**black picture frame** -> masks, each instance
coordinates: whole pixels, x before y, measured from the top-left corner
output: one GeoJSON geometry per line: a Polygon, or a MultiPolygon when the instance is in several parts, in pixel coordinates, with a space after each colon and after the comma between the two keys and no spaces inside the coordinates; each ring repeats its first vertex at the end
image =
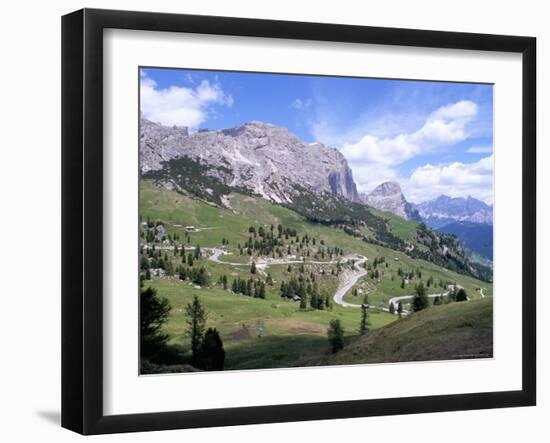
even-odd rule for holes
{"type": "Polygon", "coordinates": [[[62,20],[62,426],[82,434],[96,434],[311,420],[525,406],[536,405],[536,38],[402,29],[205,16],[84,9],[64,16],[62,20]],[[108,28],[307,40],[508,52],[521,54],[523,67],[522,128],[523,188],[522,227],[522,390],[478,393],[263,406],[106,416],[103,412],[103,342],[102,333],[103,317],[102,284],[103,246],[102,121],[103,31],[108,28]]]}

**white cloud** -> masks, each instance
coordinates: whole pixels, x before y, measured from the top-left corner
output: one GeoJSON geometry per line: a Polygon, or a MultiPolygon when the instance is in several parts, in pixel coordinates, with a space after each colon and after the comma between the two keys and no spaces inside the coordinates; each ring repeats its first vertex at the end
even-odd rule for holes
{"type": "Polygon", "coordinates": [[[166,125],[186,126],[192,129],[196,128],[207,119],[209,106],[216,104],[231,107],[234,99],[223,91],[220,84],[203,80],[194,88],[172,86],[162,89],[157,88],[157,82],[145,75],[141,75],[141,111],[146,119],[166,125]]]}
{"type": "Polygon", "coordinates": [[[394,169],[378,164],[360,164],[362,165],[357,165],[352,168],[353,176],[359,193],[368,193],[376,186],[386,181],[399,181],[398,173],[394,169]],[[363,179],[368,176],[368,181],[363,179]]]}
{"type": "Polygon", "coordinates": [[[478,154],[488,154],[493,152],[493,147],[491,146],[473,146],[469,148],[468,148],[467,152],[469,153],[478,154]]]}
{"type": "Polygon", "coordinates": [[[370,134],[363,135],[356,143],[344,143],[340,150],[348,160],[354,172],[354,177],[360,188],[366,191],[371,190],[380,183],[381,170],[388,173],[388,179],[398,176],[395,167],[416,156],[432,152],[442,147],[450,146],[468,138],[467,124],[474,119],[478,112],[478,105],[471,101],[460,101],[456,103],[441,107],[430,114],[418,130],[407,133],[403,133],[393,137],[381,137],[370,134]],[[356,170],[365,172],[355,173],[356,170]],[[370,176],[367,171],[371,171],[370,176]]]}
{"type": "Polygon", "coordinates": [[[415,202],[419,202],[431,199],[443,194],[453,197],[466,197],[470,195],[480,199],[491,205],[493,201],[493,182],[494,156],[490,155],[474,163],[466,163],[456,162],[446,165],[435,165],[427,164],[415,169],[408,180],[404,185],[404,191],[408,199],[415,202]]]}
{"type": "Polygon", "coordinates": [[[299,110],[303,110],[308,108],[312,103],[311,99],[301,100],[303,99],[297,98],[291,103],[291,105],[290,106],[295,109],[299,110]]]}

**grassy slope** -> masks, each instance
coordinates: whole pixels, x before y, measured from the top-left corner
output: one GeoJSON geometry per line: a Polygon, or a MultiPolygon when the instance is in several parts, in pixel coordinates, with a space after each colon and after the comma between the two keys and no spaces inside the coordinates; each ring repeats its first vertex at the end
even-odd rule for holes
{"type": "MultiPolygon", "coordinates": [[[[349,336],[356,335],[360,319],[360,311],[355,309],[347,309],[336,305],[332,311],[319,311],[315,310],[301,311],[296,303],[284,300],[274,293],[269,292],[265,300],[230,293],[220,288],[205,288],[197,289],[191,284],[174,279],[156,279],[145,283],[156,288],[160,294],[168,299],[172,307],[170,318],[164,330],[171,338],[171,343],[181,345],[187,349],[188,341],[185,335],[185,307],[191,300],[194,295],[198,295],[208,314],[207,325],[218,328],[222,337],[227,354],[226,369],[261,368],[292,366],[299,359],[321,351],[327,348],[326,330],[331,319],[336,318],[340,319],[349,336]],[[258,324],[263,323],[265,336],[258,339],[258,324]]],[[[370,315],[371,328],[379,328],[395,320],[395,316],[383,312],[370,315]]]]}
{"type": "Polygon", "coordinates": [[[416,243],[416,231],[420,223],[413,221],[408,221],[389,212],[383,211],[378,210],[374,208],[371,208],[371,211],[376,215],[387,220],[389,224],[391,232],[400,238],[404,240],[412,243],[416,243]]]}
{"type": "MultiPolygon", "coordinates": [[[[377,287],[372,293],[376,300],[386,300],[391,296],[412,294],[416,280],[404,288],[400,288],[401,280],[396,276],[399,266],[404,270],[420,269],[425,281],[430,275],[437,279],[448,281],[456,281],[465,287],[471,299],[478,297],[475,288],[483,287],[486,295],[492,295],[492,285],[448,270],[427,261],[410,258],[406,254],[364,242],[346,234],[340,230],[309,222],[293,211],[270,203],[260,198],[236,194],[231,195],[231,205],[233,210],[220,209],[175,192],[158,189],[151,182],[143,181],[141,189],[141,213],[143,217],[149,216],[153,219],[160,219],[167,223],[168,233],[183,232],[184,228],[175,228],[169,225],[175,224],[214,228],[198,232],[191,233],[192,245],[198,243],[204,247],[220,246],[222,238],[228,239],[232,245],[246,241],[248,227],[252,224],[281,224],[296,229],[301,236],[307,232],[311,235],[324,240],[327,246],[338,246],[344,249],[345,253],[357,253],[365,255],[371,260],[381,256],[385,257],[389,267],[379,268],[383,275],[380,282],[371,282],[377,287]]],[[[396,234],[401,233],[405,236],[411,236],[417,223],[409,222],[390,216],[390,223],[396,234]]],[[[235,255],[225,259],[238,262],[240,258],[235,255]]]]}
{"type": "Polygon", "coordinates": [[[463,358],[492,357],[493,341],[492,316],[493,316],[492,301],[487,299],[438,306],[413,314],[350,342],[343,350],[335,354],[325,354],[303,362],[309,365],[352,364],[409,361],[445,360],[463,358]]]}
{"type": "MultiPolygon", "coordinates": [[[[199,295],[209,314],[209,325],[217,327],[221,332],[227,352],[227,369],[292,366],[300,359],[327,349],[326,329],[331,318],[340,318],[349,338],[356,334],[360,319],[360,310],[337,306],[331,311],[300,311],[297,304],[282,300],[278,293],[279,281],[289,278],[285,265],[269,267],[275,286],[267,288],[267,300],[261,300],[233,294],[216,287],[197,289],[176,279],[154,279],[150,284],[158,289],[159,294],[168,298],[173,308],[166,330],[172,338],[172,343],[187,346],[187,340],[184,335],[184,308],[194,294],[199,295]],[[257,322],[263,322],[266,336],[261,339],[257,337],[257,322]],[[242,331],[244,325],[248,327],[248,333],[242,331]]],[[[379,267],[381,274],[380,282],[367,279],[370,302],[384,306],[390,296],[410,294],[413,290],[414,281],[404,289],[400,288],[401,279],[396,276],[398,266],[406,270],[421,269],[424,279],[431,275],[436,279],[457,281],[466,288],[471,298],[477,297],[474,287],[485,287],[485,295],[491,295],[491,285],[447,270],[425,261],[412,259],[404,254],[364,242],[347,234],[340,230],[309,222],[295,212],[255,197],[233,194],[230,199],[232,209],[221,209],[173,191],[161,190],[145,180],[141,187],[141,217],[162,220],[169,233],[179,232],[182,239],[185,225],[209,229],[191,233],[190,247],[198,243],[203,247],[220,246],[223,238],[229,240],[231,248],[246,241],[250,224],[265,225],[281,223],[286,227],[295,228],[301,236],[305,233],[325,241],[326,246],[340,246],[347,253],[365,254],[371,261],[376,257],[385,256],[388,266],[379,267]]],[[[249,267],[217,264],[203,258],[199,263],[207,268],[215,282],[220,275],[250,277],[249,267]]],[[[372,328],[379,328],[395,320],[395,316],[372,309],[370,319],[372,328]]],[[[233,255],[224,257],[227,261],[246,262],[248,257],[241,257],[233,251],[233,255]]],[[[334,290],[336,282],[326,281],[324,286],[331,294],[334,290]]],[[[359,304],[362,298],[348,294],[345,299],[359,304]]],[[[406,223],[400,229],[410,229],[406,223]]]]}

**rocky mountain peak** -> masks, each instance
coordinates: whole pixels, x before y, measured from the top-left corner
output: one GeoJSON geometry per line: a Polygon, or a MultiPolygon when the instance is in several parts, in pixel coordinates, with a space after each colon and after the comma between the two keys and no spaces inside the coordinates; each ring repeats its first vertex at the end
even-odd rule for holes
{"type": "Polygon", "coordinates": [[[451,197],[444,195],[437,196],[437,198],[415,205],[421,216],[430,226],[437,228],[446,224],[454,222],[467,222],[488,224],[492,224],[493,214],[493,207],[471,196],[465,197],[451,197]]]}
{"type": "Polygon", "coordinates": [[[389,181],[390,182],[385,182],[376,187],[372,192],[365,196],[363,198],[364,203],[377,209],[392,213],[408,220],[415,220],[420,221],[420,217],[418,213],[410,203],[405,199],[400,186],[397,182],[389,181]]]}
{"type": "Polygon", "coordinates": [[[250,121],[238,127],[215,131],[201,131],[191,134],[154,123],[142,118],[140,128],[140,164],[142,172],[161,170],[167,162],[173,159],[188,157],[209,166],[210,173],[228,186],[245,188],[275,202],[291,202],[294,194],[299,187],[305,187],[317,193],[330,192],[344,197],[352,201],[358,201],[358,195],[351,171],[344,156],[337,150],[319,143],[307,144],[285,128],[258,121],[250,121]]]}
{"type": "Polygon", "coordinates": [[[374,189],[369,195],[374,196],[378,195],[381,196],[389,196],[395,194],[401,194],[402,196],[402,191],[399,183],[393,181],[389,181],[381,184],[374,189]]]}

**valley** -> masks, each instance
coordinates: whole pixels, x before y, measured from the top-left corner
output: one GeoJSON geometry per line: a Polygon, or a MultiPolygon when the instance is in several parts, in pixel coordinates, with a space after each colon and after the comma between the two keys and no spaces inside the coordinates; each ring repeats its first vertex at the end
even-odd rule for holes
{"type": "MultiPolygon", "coordinates": [[[[207,313],[206,326],[216,328],[223,342],[226,357],[224,370],[302,366],[329,353],[326,335],[330,320],[339,319],[344,330],[344,340],[351,343],[362,338],[359,329],[363,304],[368,304],[368,330],[373,331],[404,320],[410,310],[411,295],[419,281],[427,282],[431,305],[435,293],[447,298],[449,284],[465,288],[471,301],[492,296],[492,284],[464,274],[457,273],[429,261],[411,257],[406,253],[368,242],[341,227],[314,222],[295,211],[260,197],[232,191],[225,196],[226,206],[215,205],[192,194],[160,187],[151,180],[142,180],[140,189],[142,274],[144,287],[151,287],[168,300],[171,310],[163,328],[174,355],[163,363],[159,361],[152,372],[164,372],[192,370],[185,308],[197,295],[207,313]],[[399,300],[403,302],[402,315],[389,308],[399,300]]],[[[419,224],[387,215],[389,229],[402,241],[412,241],[419,224]]],[[[462,303],[450,303],[452,309],[462,303]]],[[[433,311],[443,306],[432,306],[433,311]]]]}
{"type": "Polygon", "coordinates": [[[338,76],[141,67],[139,82],[139,258],[140,374],[279,368],[492,357],[493,262],[493,192],[492,85],[338,76]]]}

